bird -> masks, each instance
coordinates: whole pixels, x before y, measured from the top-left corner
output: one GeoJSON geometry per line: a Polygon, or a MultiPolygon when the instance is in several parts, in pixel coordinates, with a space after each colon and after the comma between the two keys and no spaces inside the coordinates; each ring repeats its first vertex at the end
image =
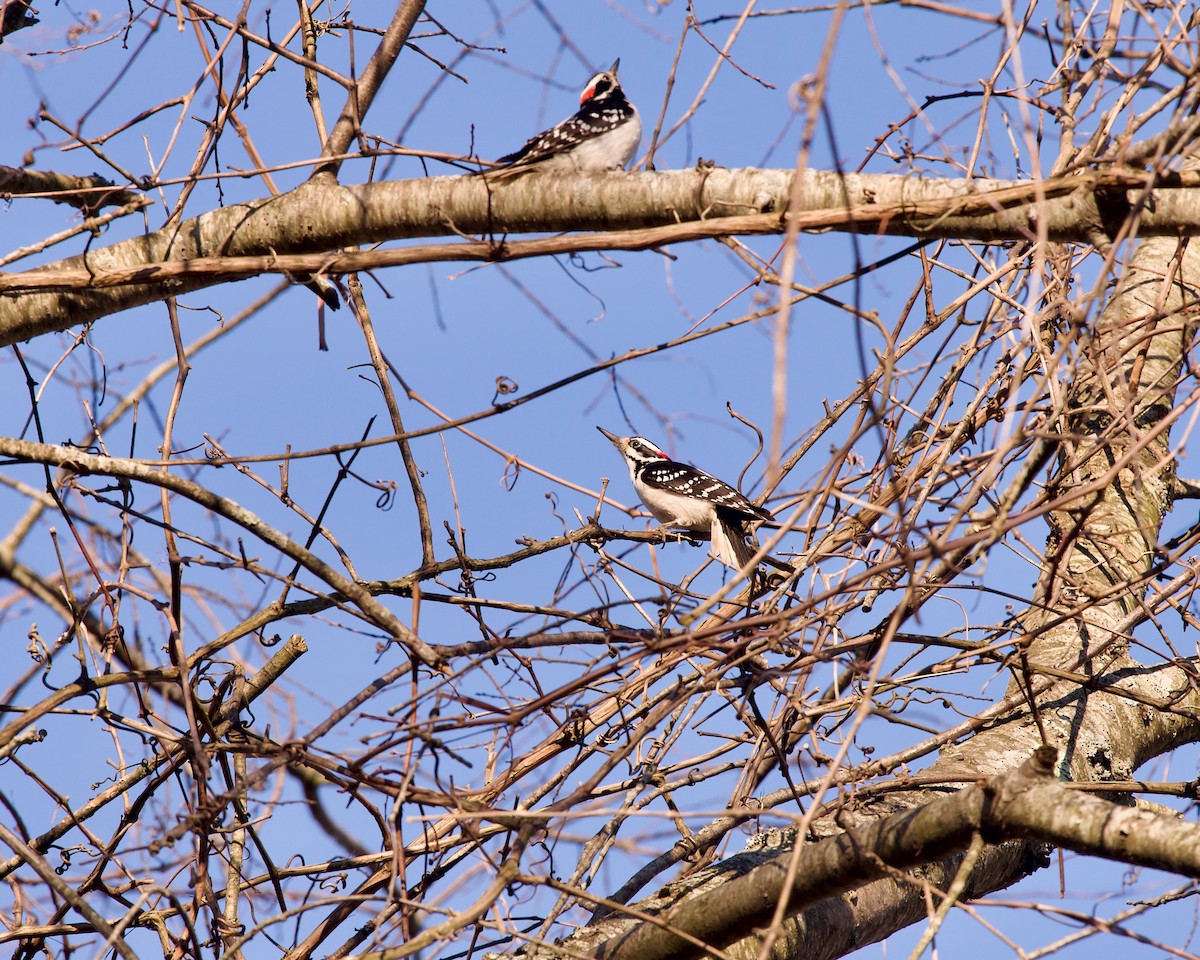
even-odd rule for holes
{"type": "Polygon", "coordinates": [[[333,282],[323,276],[315,276],[303,285],[324,302],[331,310],[336,311],[340,309],[341,303],[337,289],[333,282]]]}
{"type": "Polygon", "coordinates": [[[499,158],[497,167],[481,173],[491,180],[512,177],[534,170],[579,171],[623,170],[633,158],[641,139],[641,121],[637,110],[626,97],[618,79],[619,57],[608,70],[595,74],[581,92],[579,110],[572,116],[530,139],[518,150],[499,158]]]}
{"type": "Polygon", "coordinates": [[[711,540],[713,551],[726,566],[738,569],[746,567],[755,553],[755,547],[747,542],[748,525],[773,519],[772,513],[752,502],[730,485],[697,468],[672,460],[655,444],[640,436],[620,437],[598,426],[598,430],[617,448],[627,463],[633,485],[641,501],[658,521],[672,527],[695,533],[707,533],[711,540]]]}

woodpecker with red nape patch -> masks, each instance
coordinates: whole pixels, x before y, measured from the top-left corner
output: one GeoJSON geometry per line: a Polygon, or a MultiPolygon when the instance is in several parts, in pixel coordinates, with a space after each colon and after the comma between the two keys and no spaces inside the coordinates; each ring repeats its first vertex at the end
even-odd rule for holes
{"type": "Polygon", "coordinates": [[[597,74],[591,78],[581,93],[579,110],[571,117],[528,140],[522,148],[499,159],[497,168],[482,172],[484,176],[493,179],[511,177],[534,170],[579,171],[623,170],[633,158],[641,139],[641,121],[637,110],[626,97],[618,78],[619,57],[609,70],[597,74]]]}
{"type": "Polygon", "coordinates": [[[757,550],[747,541],[748,525],[773,519],[770,512],[752,502],[730,485],[694,467],[672,460],[655,444],[640,436],[619,437],[600,427],[596,427],[623,455],[629,468],[631,479],[641,501],[655,518],[663,524],[690,532],[709,534],[714,554],[727,566],[738,569],[746,567],[757,550]]]}

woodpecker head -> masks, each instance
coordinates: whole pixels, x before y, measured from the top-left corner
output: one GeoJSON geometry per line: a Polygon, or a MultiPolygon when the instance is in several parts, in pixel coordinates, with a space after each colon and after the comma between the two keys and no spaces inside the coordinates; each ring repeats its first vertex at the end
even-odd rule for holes
{"type": "Polygon", "coordinates": [[[669,460],[668,456],[652,442],[640,436],[624,437],[619,437],[601,427],[597,426],[598,430],[615,446],[625,459],[629,467],[631,476],[635,476],[639,466],[647,463],[669,460]]]}
{"type": "Polygon", "coordinates": [[[618,75],[619,57],[608,71],[599,73],[592,77],[583,90],[580,97],[580,106],[591,100],[601,100],[612,96],[614,91],[621,91],[618,75]]]}

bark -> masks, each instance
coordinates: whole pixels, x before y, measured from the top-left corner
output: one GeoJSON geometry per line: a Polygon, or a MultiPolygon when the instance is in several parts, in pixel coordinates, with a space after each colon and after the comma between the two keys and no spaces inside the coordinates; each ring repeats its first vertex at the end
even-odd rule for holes
{"type": "MultiPolygon", "coordinates": [[[[1053,781],[1057,751],[1044,746],[1018,768],[929,803],[793,851],[788,849],[747,870],[735,857],[704,875],[702,891],[675,905],[663,894],[642,908],[667,924],[642,923],[622,934],[589,941],[595,930],[572,941],[571,947],[603,960],[677,960],[704,954],[693,941],[674,932],[678,929],[710,946],[729,947],[732,956],[750,958],[757,953],[761,939],[754,930],[768,925],[780,897],[796,908],[826,899],[826,910],[790,923],[776,955],[799,955],[811,959],[835,956],[830,947],[851,930],[858,946],[869,942],[869,916],[856,916],[857,898],[827,898],[903,868],[934,862],[936,869],[914,872],[912,883],[890,876],[887,888],[909,895],[908,909],[917,908],[916,920],[927,911],[920,883],[945,886],[962,856],[943,858],[948,851],[962,851],[976,833],[996,842],[974,867],[966,895],[978,897],[1015,867],[1026,872],[1046,861],[1026,843],[1003,843],[1007,837],[1030,838],[1128,863],[1200,877],[1200,825],[1118,806],[1053,781]],[[794,884],[785,882],[794,856],[799,860],[794,884]]],[[[533,956],[554,955],[535,950],[533,956]]]]}
{"type": "MultiPolygon", "coordinates": [[[[579,174],[552,178],[531,175],[496,185],[477,177],[438,177],[342,187],[325,179],[311,181],[289,193],[213,210],[176,226],[72,257],[45,268],[90,274],[213,258],[295,255],[418,237],[465,236],[492,238],[496,259],[504,259],[503,241],[514,234],[583,231],[631,231],[728,217],[740,218],[738,227],[717,232],[785,232],[789,222],[783,218],[792,192],[793,170],[694,169],[642,174],[579,174]]],[[[1164,175],[1156,179],[1140,170],[1085,173],[1038,182],[938,180],[886,175],[847,175],[805,170],[801,199],[787,214],[803,230],[831,230],[936,238],[1010,240],[1042,238],[1106,243],[1120,233],[1128,215],[1137,212],[1141,236],[1200,232],[1200,201],[1195,173],[1164,175]]],[[[171,295],[185,294],[228,278],[211,272],[190,275],[185,269],[168,281],[0,297],[0,346],[62,330],[171,295]]],[[[22,291],[21,274],[0,275],[0,289],[8,295],[22,291]]]]}
{"type": "Polygon", "coordinates": [[[135,192],[118,187],[98,174],[84,176],[26,169],[0,165],[0,198],[36,194],[46,195],[56,203],[65,203],[91,214],[110,206],[123,206],[129,204],[148,205],[149,200],[135,192]]]}

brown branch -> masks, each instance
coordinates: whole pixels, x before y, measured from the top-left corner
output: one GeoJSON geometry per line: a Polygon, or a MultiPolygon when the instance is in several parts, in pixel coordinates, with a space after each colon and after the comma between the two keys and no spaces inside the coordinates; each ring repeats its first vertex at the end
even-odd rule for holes
{"type": "MultiPolygon", "coordinates": [[[[415,237],[573,231],[618,231],[616,236],[598,238],[594,249],[641,248],[735,233],[783,233],[782,215],[794,195],[798,202],[787,212],[794,229],[991,240],[1023,239],[1042,233],[1052,241],[1093,241],[1099,232],[1120,232],[1120,212],[1136,211],[1141,236],[1200,233],[1200,205],[1195,201],[1200,174],[1186,173],[1157,176],[1143,171],[1111,170],[1028,182],[939,180],[877,175],[844,175],[806,169],[793,190],[794,171],[745,169],[527,177],[497,186],[473,177],[444,177],[343,186],[312,181],[284,195],[213,210],[190,222],[50,265],[72,290],[0,299],[0,345],[75,326],[119,310],[249,274],[251,263],[232,275],[211,260],[252,256],[255,270],[271,270],[271,260],[310,274],[313,261],[282,261],[279,256],[415,237]],[[79,270],[118,285],[117,291],[86,284],[79,270]],[[669,226],[676,232],[622,236],[619,232],[669,226]],[[154,272],[173,260],[185,264],[164,278],[154,272]],[[715,229],[700,221],[728,218],[715,229]],[[1154,204],[1141,205],[1152,184],[1154,204]]],[[[391,264],[450,258],[505,259],[505,241],[460,250],[450,247],[415,256],[397,251],[391,264]]],[[[40,272],[0,278],[0,291],[54,287],[54,280],[40,272]]],[[[525,254],[590,248],[585,240],[522,249],[525,254]]],[[[337,263],[341,269],[363,269],[362,262],[330,255],[318,264],[337,263]]]]}
{"type": "Polygon", "coordinates": [[[410,441],[404,436],[405,431],[388,364],[378,341],[368,305],[362,294],[361,285],[356,272],[349,280],[350,302],[363,335],[378,386],[381,391],[409,482],[417,515],[422,560],[421,567],[430,567],[435,561],[432,527],[429,515],[428,503],[421,480],[421,471],[412,452],[410,441]]]}
{"type": "MultiPolygon", "coordinates": [[[[134,767],[109,788],[72,810],[57,823],[29,842],[32,848],[41,852],[49,849],[50,845],[161,768],[185,755],[181,747],[173,746],[159,751],[134,767]]],[[[14,742],[31,722],[76,697],[89,695],[98,690],[149,682],[179,682],[179,671],[173,667],[154,671],[141,671],[92,677],[69,684],[22,713],[21,717],[0,730],[0,744],[14,742]]],[[[293,635],[234,695],[223,702],[213,720],[213,738],[218,739],[226,733],[242,711],[252,704],[293,664],[307,652],[307,645],[301,636],[293,635]]],[[[0,880],[23,864],[21,856],[14,856],[0,864],[0,880]]]]}
{"type": "Polygon", "coordinates": [[[58,291],[102,289],[150,283],[204,280],[203,286],[246,279],[270,273],[301,276],[315,273],[345,274],[420,263],[443,262],[502,262],[567,253],[615,250],[640,251],[671,243],[692,241],[720,236],[778,233],[779,216],[769,215],[733,217],[643,229],[505,242],[467,242],[336,253],[201,258],[106,270],[73,269],[69,270],[41,269],[0,276],[0,293],[15,294],[49,290],[58,291]]]}
{"type": "Polygon", "coordinates": [[[51,199],[56,203],[65,203],[93,215],[107,206],[145,205],[147,201],[138,193],[117,187],[110,181],[97,174],[83,176],[25,169],[0,165],[0,199],[7,200],[15,196],[33,196],[51,199]]]}
{"type": "Polygon", "coordinates": [[[425,0],[403,0],[361,76],[349,91],[340,115],[322,151],[322,155],[328,161],[316,168],[312,174],[314,178],[336,176],[342,162],[342,157],[360,131],[359,124],[369,109],[382,84],[407,41],[413,27],[424,8],[425,0]]]}
{"type": "Polygon", "coordinates": [[[153,467],[124,459],[91,455],[78,450],[0,437],[0,453],[19,461],[61,467],[80,475],[95,474],[125,478],[161,487],[184,497],[229,520],[250,532],[286,556],[301,563],[307,570],[354,603],[366,618],[383,629],[406,646],[416,658],[429,667],[438,668],[442,662],[432,649],[360,585],[339,573],[319,558],[234,501],[215,494],[200,485],[153,467]]]}
{"type": "MultiPolygon", "coordinates": [[[[1052,781],[1057,754],[1053,747],[1042,747],[1021,767],[925,805],[777,855],[738,876],[732,862],[717,889],[672,906],[658,905],[671,926],[690,935],[688,941],[659,925],[644,922],[618,936],[608,927],[601,943],[587,930],[562,944],[563,955],[578,951],[600,960],[677,960],[704,955],[690,940],[695,937],[711,947],[725,947],[762,929],[770,920],[780,896],[787,895],[787,915],[885,876],[889,871],[942,860],[966,848],[980,831],[992,846],[1006,840],[1034,840],[1127,863],[1200,878],[1200,826],[1167,816],[1118,806],[1052,781]],[[783,881],[793,857],[800,863],[794,879],[785,892],[783,881]]],[[[552,956],[550,951],[532,950],[530,957],[552,956]]]]}

